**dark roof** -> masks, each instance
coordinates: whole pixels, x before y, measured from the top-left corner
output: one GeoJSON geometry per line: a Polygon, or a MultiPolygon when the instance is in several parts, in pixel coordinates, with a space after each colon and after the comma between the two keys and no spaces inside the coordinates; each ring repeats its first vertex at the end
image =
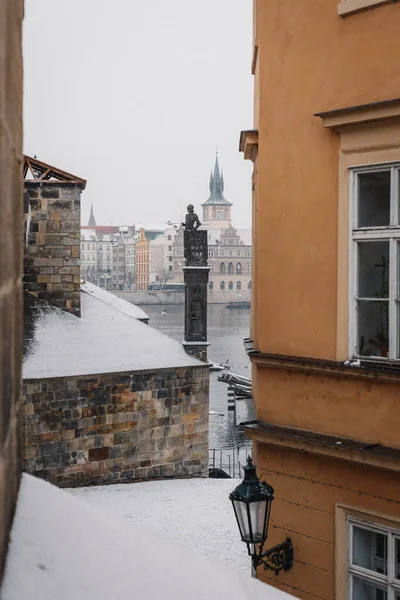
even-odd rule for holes
{"type": "Polygon", "coordinates": [[[86,186],[86,180],[77,176],[62,170],[37,159],[38,158],[24,155],[23,170],[23,178],[26,183],[75,183],[81,185],[84,190],[86,186]]]}
{"type": "Polygon", "coordinates": [[[88,226],[91,227],[96,227],[96,221],[94,216],[93,207],[93,203],[91,203],[90,216],[89,215],[88,226]]]}
{"type": "Polygon", "coordinates": [[[218,160],[218,154],[215,161],[214,172],[215,174],[211,173],[209,186],[210,190],[210,195],[207,201],[202,204],[202,206],[211,205],[226,205],[231,206],[232,204],[225,199],[223,194],[224,190],[224,181],[222,172],[220,172],[218,160]]]}

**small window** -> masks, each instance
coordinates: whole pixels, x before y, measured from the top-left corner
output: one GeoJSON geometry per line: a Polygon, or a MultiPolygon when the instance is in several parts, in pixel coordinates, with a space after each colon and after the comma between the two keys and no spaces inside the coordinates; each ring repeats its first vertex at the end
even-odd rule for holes
{"type": "Polygon", "coordinates": [[[172,236],[170,235],[168,235],[168,241],[171,241],[172,240],[172,236]]]}
{"type": "Polygon", "coordinates": [[[248,281],[248,290],[251,290],[251,281],[252,280],[248,281]]]}
{"type": "Polygon", "coordinates": [[[220,274],[225,274],[226,272],[226,266],[224,262],[221,262],[220,267],[220,274]]]}
{"type": "Polygon", "coordinates": [[[229,281],[228,285],[228,289],[231,290],[233,290],[233,281],[229,281]]]}
{"type": "Polygon", "coordinates": [[[231,261],[228,265],[228,274],[233,274],[234,272],[234,266],[232,262],[231,261]]]}
{"type": "Polygon", "coordinates": [[[242,266],[240,262],[238,262],[236,266],[236,274],[241,274],[242,272],[242,266]]]}
{"type": "Polygon", "coordinates": [[[169,272],[172,272],[173,268],[172,265],[169,265],[169,272]]]}
{"type": "Polygon", "coordinates": [[[221,281],[220,284],[220,290],[223,290],[221,291],[225,290],[225,281],[221,281]]]}
{"type": "Polygon", "coordinates": [[[382,527],[354,521],[349,518],[348,525],[349,550],[348,554],[349,592],[349,600],[397,600],[400,596],[400,530],[387,529],[382,527]]]}
{"type": "Polygon", "coordinates": [[[236,288],[239,292],[241,290],[242,286],[241,281],[237,281],[236,288]]]}
{"type": "Polygon", "coordinates": [[[214,286],[213,281],[210,281],[209,284],[209,290],[212,291],[213,291],[214,286]]]}

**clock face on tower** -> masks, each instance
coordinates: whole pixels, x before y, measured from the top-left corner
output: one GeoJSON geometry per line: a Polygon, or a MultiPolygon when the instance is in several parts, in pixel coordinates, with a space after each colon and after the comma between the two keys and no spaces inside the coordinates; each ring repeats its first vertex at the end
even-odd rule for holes
{"type": "Polygon", "coordinates": [[[224,217],[224,210],[217,210],[216,213],[216,217],[219,219],[223,219],[224,217]]]}

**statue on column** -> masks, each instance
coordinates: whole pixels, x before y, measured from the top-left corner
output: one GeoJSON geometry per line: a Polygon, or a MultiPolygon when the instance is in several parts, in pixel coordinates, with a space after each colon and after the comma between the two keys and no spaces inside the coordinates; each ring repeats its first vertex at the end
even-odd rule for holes
{"type": "Polygon", "coordinates": [[[186,214],[185,221],[182,225],[185,226],[185,231],[196,231],[201,225],[201,223],[197,215],[194,211],[194,207],[191,203],[187,207],[187,209],[188,213],[186,214]]]}

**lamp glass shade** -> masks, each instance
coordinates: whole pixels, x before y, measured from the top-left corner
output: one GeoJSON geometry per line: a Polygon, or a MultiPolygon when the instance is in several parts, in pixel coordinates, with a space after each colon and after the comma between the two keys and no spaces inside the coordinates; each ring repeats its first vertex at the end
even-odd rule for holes
{"type": "Polygon", "coordinates": [[[243,481],[230,495],[242,540],[249,545],[259,544],[263,544],[267,537],[271,504],[274,498],[273,493],[273,488],[264,482],[260,482],[256,474],[256,469],[249,458],[247,467],[244,466],[245,476],[243,481]]]}

